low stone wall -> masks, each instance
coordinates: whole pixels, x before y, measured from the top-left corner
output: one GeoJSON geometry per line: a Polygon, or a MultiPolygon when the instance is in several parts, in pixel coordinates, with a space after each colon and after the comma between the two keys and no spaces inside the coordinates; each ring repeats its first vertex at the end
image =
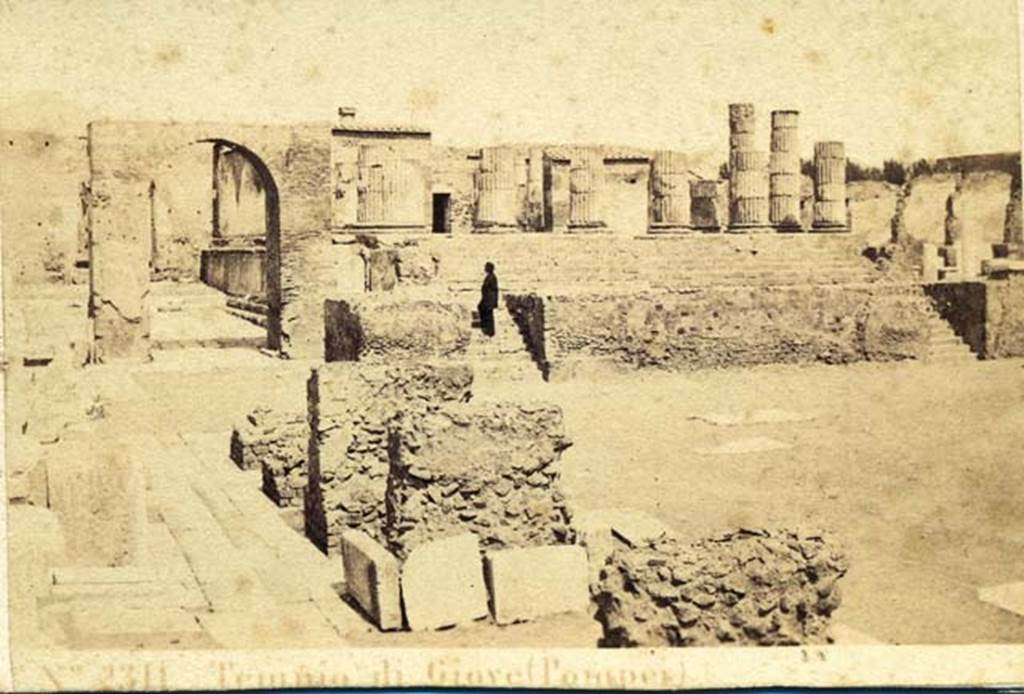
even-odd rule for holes
{"type": "Polygon", "coordinates": [[[565,435],[560,408],[542,404],[488,403],[477,405],[451,405],[425,416],[413,412],[393,422],[390,433],[386,536],[390,550],[403,559],[419,544],[467,531],[476,534],[484,550],[572,543],[571,516],[559,485],[560,473],[557,463],[563,450],[572,444],[565,435]]]}
{"type": "Polygon", "coordinates": [[[439,259],[438,254],[414,241],[402,245],[382,247],[366,247],[360,250],[367,267],[367,290],[372,292],[389,291],[401,286],[423,286],[431,283],[438,276],[439,259]]]}
{"type": "Polygon", "coordinates": [[[307,481],[307,450],[309,431],[304,412],[284,412],[258,407],[248,415],[245,420],[233,429],[230,448],[231,459],[242,469],[262,469],[262,490],[277,505],[283,507],[302,507],[307,481]]]}
{"type": "Polygon", "coordinates": [[[453,302],[428,299],[404,300],[385,295],[368,294],[352,300],[326,300],[324,308],[325,332],[325,361],[374,361],[417,360],[462,355],[469,345],[471,333],[471,314],[466,306],[453,302]]]}
{"type": "Polygon", "coordinates": [[[985,316],[986,330],[986,343],[984,357],[991,358],[1024,357],[1024,275],[1011,275],[1008,279],[987,282],[987,296],[985,316]]]}
{"type": "Polygon", "coordinates": [[[987,359],[1018,357],[1024,356],[1024,276],[1012,275],[1005,279],[980,282],[940,283],[927,286],[928,294],[933,300],[940,315],[953,326],[956,333],[966,341],[974,352],[987,359]]]}
{"type": "Polygon", "coordinates": [[[604,633],[601,645],[623,647],[820,644],[829,642],[829,622],[841,600],[837,581],[848,571],[843,554],[825,538],[784,531],[775,532],[744,530],[687,546],[672,538],[663,538],[635,548],[620,547],[611,554],[596,588],[597,616],[604,633]]]}
{"type": "Polygon", "coordinates": [[[347,529],[360,529],[379,542],[385,542],[385,499],[388,483],[388,422],[400,412],[432,412],[446,403],[469,400],[473,372],[463,364],[411,364],[394,367],[370,367],[340,363],[324,365],[314,370],[308,382],[308,416],[312,434],[309,440],[309,474],[305,504],[306,535],[324,551],[333,554],[338,552],[341,533],[347,529]]]}
{"type": "Polygon", "coordinates": [[[534,294],[516,295],[505,295],[505,303],[522,336],[532,359],[541,371],[544,378],[548,378],[550,367],[546,354],[544,301],[538,296],[534,294]]]}
{"type": "Polygon", "coordinates": [[[555,375],[570,360],[604,360],[624,366],[687,369],[781,363],[846,363],[867,360],[894,360],[923,358],[929,338],[926,319],[929,303],[919,286],[871,285],[712,288],[684,291],[642,291],[626,294],[602,294],[522,295],[508,298],[518,321],[529,328],[524,331],[534,356],[541,354],[555,375]]]}

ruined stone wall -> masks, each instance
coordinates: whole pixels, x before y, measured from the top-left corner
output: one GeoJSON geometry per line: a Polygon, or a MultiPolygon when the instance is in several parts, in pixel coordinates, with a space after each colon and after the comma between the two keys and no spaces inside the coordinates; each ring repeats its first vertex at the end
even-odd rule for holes
{"type": "Polygon", "coordinates": [[[309,433],[305,411],[283,411],[261,406],[248,414],[245,421],[236,426],[232,433],[230,452],[231,457],[238,467],[245,470],[259,468],[262,476],[262,488],[265,494],[280,507],[291,506],[302,507],[305,490],[307,486],[307,470],[306,461],[309,433]]]}
{"type": "MultiPolygon", "coordinates": [[[[274,183],[279,224],[267,237],[268,290],[271,346],[299,356],[319,353],[322,342],[322,286],[330,286],[331,260],[328,235],[331,207],[330,128],[327,124],[283,126],[251,126],[223,124],[177,124],[100,122],[89,125],[92,204],[89,209],[89,221],[94,239],[93,284],[97,339],[101,357],[141,357],[147,352],[148,308],[145,299],[149,260],[152,252],[150,182],[183,152],[206,140],[224,140],[247,148],[264,164],[274,183]]],[[[209,189],[210,172],[207,168],[204,178],[209,189]]]]}
{"type": "Polygon", "coordinates": [[[1017,274],[1002,280],[987,282],[986,312],[985,317],[986,333],[985,358],[1024,357],[1024,276],[1017,274]]]}
{"type": "Polygon", "coordinates": [[[84,231],[83,188],[88,179],[88,161],[85,142],[80,138],[58,135],[54,133],[0,130],[0,205],[2,209],[3,255],[6,288],[43,283],[85,282],[87,271],[75,272],[75,261],[85,259],[84,231]]]}
{"type": "Polygon", "coordinates": [[[646,234],[649,220],[650,194],[650,162],[646,160],[612,160],[605,163],[605,179],[603,192],[605,209],[604,216],[609,228],[627,236],[646,234]]]}
{"type": "Polygon", "coordinates": [[[571,515],[560,487],[558,462],[561,452],[571,444],[564,431],[560,408],[541,404],[487,403],[479,405],[449,405],[427,416],[410,411],[390,424],[386,537],[390,550],[402,559],[419,544],[468,531],[477,535],[484,550],[572,543],[571,515]]]}
{"type": "Polygon", "coordinates": [[[529,299],[543,302],[545,357],[553,374],[577,361],[600,360],[635,367],[686,369],[778,363],[844,363],[865,360],[892,360],[922,358],[927,347],[928,331],[926,324],[928,302],[919,288],[902,286],[776,286],[707,288],[698,290],[595,294],[549,294],[529,299]]]}
{"type": "Polygon", "coordinates": [[[958,282],[954,283],[938,283],[927,285],[925,290],[933,301],[938,313],[970,347],[974,353],[984,356],[987,349],[986,331],[988,287],[985,282],[958,282]]]}
{"type": "Polygon", "coordinates": [[[480,150],[471,148],[433,147],[431,154],[433,192],[446,192],[451,194],[449,215],[452,235],[472,234],[476,196],[474,177],[479,165],[480,150]]]}
{"type": "Polygon", "coordinates": [[[325,552],[338,552],[341,532],[349,528],[360,529],[381,542],[385,541],[385,497],[388,484],[388,422],[400,412],[431,413],[446,403],[469,400],[473,374],[467,366],[455,364],[435,365],[410,363],[402,366],[369,368],[353,364],[328,364],[314,370],[307,385],[307,413],[310,429],[308,456],[308,481],[305,503],[306,534],[325,552]]]}
{"type": "Polygon", "coordinates": [[[352,361],[389,362],[402,359],[423,359],[458,356],[465,353],[470,341],[471,331],[471,313],[466,305],[445,300],[401,298],[388,294],[368,294],[349,300],[326,300],[323,311],[325,326],[324,358],[328,361],[352,361]]]}
{"type": "Polygon", "coordinates": [[[773,646],[830,643],[830,618],[842,601],[837,583],[847,572],[847,560],[841,551],[827,538],[784,531],[744,530],[688,545],[667,537],[633,548],[615,549],[601,573],[601,580],[596,587],[597,617],[603,629],[602,646],[639,647],[749,645],[773,646]]]}

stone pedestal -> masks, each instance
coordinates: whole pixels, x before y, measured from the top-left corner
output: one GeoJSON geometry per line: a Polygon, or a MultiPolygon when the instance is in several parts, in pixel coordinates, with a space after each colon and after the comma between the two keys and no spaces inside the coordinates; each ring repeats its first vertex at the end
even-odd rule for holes
{"type": "Polygon", "coordinates": [[[845,176],[846,162],[843,142],[820,142],[815,145],[814,163],[815,177],[815,195],[813,225],[814,229],[820,231],[838,231],[847,230],[846,180],[845,176]]]}
{"type": "Polygon", "coordinates": [[[508,148],[483,148],[479,170],[476,177],[477,199],[475,222],[475,231],[489,232],[515,230],[518,226],[518,193],[516,182],[515,151],[508,148]]]}
{"type": "Polygon", "coordinates": [[[698,180],[690,182],[690,220],[692,227],[696,230],[707,232],[719,232],[727,214],[727,209],[722,200],[722,188],[727,187],[722,182],[715,180],[698,180]]]}
{"type": "Polygon", "coordinates": [[[583,232],[601,230],[605,225],[602,207],[602,191],[604,184],[604,162],[600,153],[592,150],[581,149],[574,154],[570,170],[570,194],[569,231],[583,232]]]}
{"type": "Polygon", "coordinates": [[[652,199],[650,229],[650,233],[673,233],[693,231],[690,215],[691,209],[689,174],[686,159],[681,153],[669,151],[658,151],[652,163],[652,174],[651,185],[652,199]]]}

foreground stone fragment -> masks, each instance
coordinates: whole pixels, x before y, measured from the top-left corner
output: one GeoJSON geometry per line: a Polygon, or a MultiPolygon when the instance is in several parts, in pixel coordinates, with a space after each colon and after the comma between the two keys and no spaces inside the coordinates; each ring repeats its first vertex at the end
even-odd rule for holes
{"type": "Polygon", "coordinates": [[[782,531],[742,530],[687,546],[670,537],[655,540],[642,547],[615,549],[604,569],[596,594],[597,617],[603,628],[602,646],[643,646],[792,645],[826,643],[831,640],[828,631],[831,615],[841,603],[837,582],[848,570],[844,556],[825,537],[782,531]]]}
{"type": "Polygon", "coordinates": [[[125,566],[139,563],[145,557],[146,505],[146,481],[141,462],[129,455],[127,448],[102,426],[73,434],[54,448],[47,469],[48,497],[50,506],[58,518],[66,540],[70,564],[81,566],[125,566]]]}
{"type": "Polygon", "coordinates": [[[365,611],[381,630],[396,630],[402,627],[401,595],[399,577],[400,572],[398,560],[366,533],[359,531],[349,531],[342,534],[342,551],[347,592],[365,611]]]}
{"type": "Polygon", "coordinates": [[[403,565],[401,581],[406,620],[411,630],[428,630],[470,622],[487,616],[488,609],[478,542],[475,536],[468,533],[421,544],[411,552],[403,565]]]}
{"type": "Polygon", "coordinates": [[[496,622],[503,625],[555,614],[586,611],[589,602],[587,554],[582,547],[570,545],[523,548],[492,551],[485,556],[485,574],[491,598],[491,609],[496,622]]]}

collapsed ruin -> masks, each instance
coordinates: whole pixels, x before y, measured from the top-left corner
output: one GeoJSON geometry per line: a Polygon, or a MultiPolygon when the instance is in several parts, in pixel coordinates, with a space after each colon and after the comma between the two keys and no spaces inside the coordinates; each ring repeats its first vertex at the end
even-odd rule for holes
{"type": "MultiPolygon", "coordinates": [[[[562,485],[559,460],[571,443],[557,403],[471,401],[473,391],[524,366],[534,379],[572,379],[594,368],[687,370],[781,364],[973,360],[1024,356],[1024,263],[1019,156],[952,159],[903,185],[848,181],[845,145],[828,139],[803,147],[795,110],[773,111],[768,148],[760,146],[754,106],[730,105],[727,155],[600,146],[496,146],[468,149],[435,146],[425,128],[366,124],[344,110],[341,122],[283,126],[96,122],[81,141],[12,135],[5,150],[15,169],[41,170],[58,191],[5,207],[5,226],[43,231],[5,247],[11,378],[26,396],[7,413],[14,424],[8,495],[26,568],[16,576],[20,598],[33,607],[133,585],[134,605],[157,599],[179,641],[231,643],[212,611],[247,610],[270,599],[264,585],[330,613],[340,599],[330,590],[303,594],[305,577],[277,574],[303,564],[289,549],[295,533],[251,540],[243,520],[265,499],[192,481],[152,451],[185,458],[193,442],[102,434],[103,402],[59,394],[85,374],[147,367],[171,350],[234,348],[266,361],[265,373],[298,364],[280,392],[238,414],[232,435],[218,436],[217,449],[259,478],[263,496],[293,515],[305,539],[345,571],[347,596],[380,630],[435,629],[488,618],[499,625],[594,609],[609,646],[825,643],[846,563],[839,549],[816,535],[746,530],[688,545],[666,532],[637,539],[610,521],[611,549],[583,527],[562,485]],[[482,339],[473,324],[481,271],[488,260],[497,264],[503,296],[496,339],[482,339]],[[206,540],[198,528],[212,515],[239,533],[235,543],[273,557],[250,571],[234,543],[206,540]],[[183,548],[189,576],[151,576],[145,566],[168,542],[183,548]],[[146,499],[163,494],[159,523],[147,519],[146,499]],[[180,613],[182,605],[202,615],[201,628],[180,613]],[[159,473],[146,485],[141,460],[159,473]],[[176,495],[201,497],[177,508],[176,495]]],[[[46,620],[33,612],[17,629],[24,634],[46,620]]]]}

